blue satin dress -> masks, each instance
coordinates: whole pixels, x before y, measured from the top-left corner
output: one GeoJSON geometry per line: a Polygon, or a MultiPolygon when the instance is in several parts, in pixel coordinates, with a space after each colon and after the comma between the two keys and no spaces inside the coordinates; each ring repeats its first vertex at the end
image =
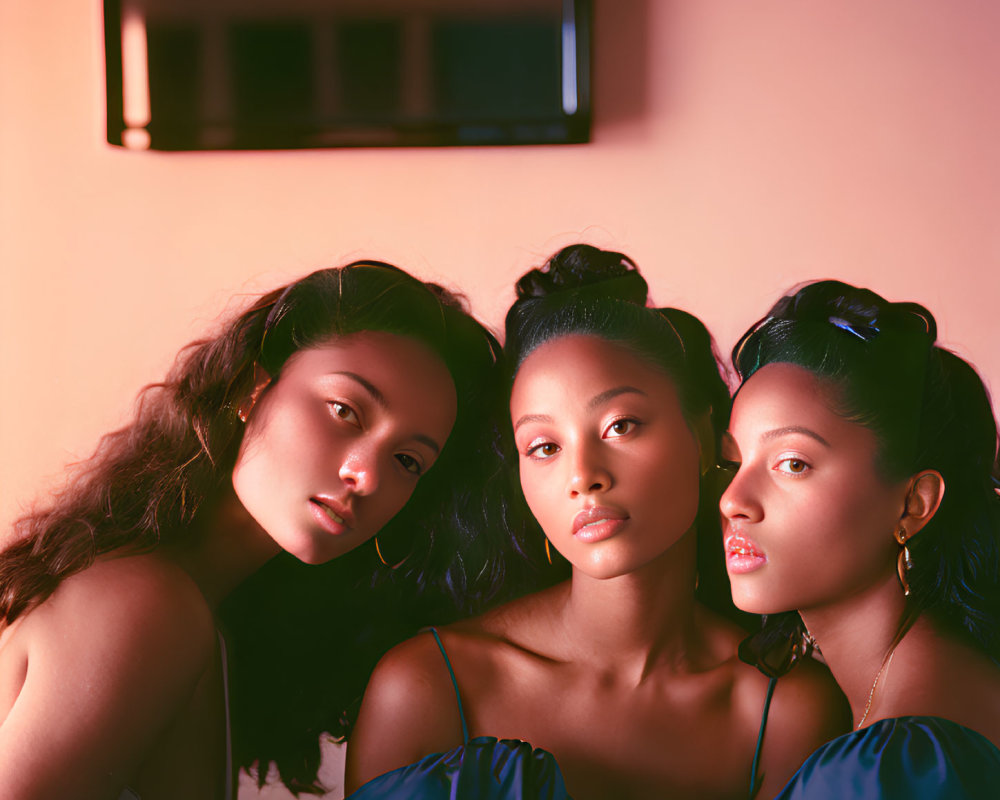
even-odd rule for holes
{"type": "MultiPolygon", "coordinates": [[[[436,629],[430,628],[447,666],[456,695],[463,733],[463,744],[447,752],[429,755],[414,764],[402,767],[375,778],[348,796],[347,800],[401,800],[412,798],[423,800],[455,800],[459,798],[475,798],[479,800],[570,800],[559,765],[551,753],[522,741],[484,736],[470,738],[455,674],[436,629]]],[[[771,698],[775,684],[773,679],[768,688],[751,776],[750,787],[755,785],[761,744],[771,698]]]]}
{"type": "Polygon", "coordinates": [[[846,797],[876,800],[995,800],[1000,797],[1000,750],[982,735],[954,722],[937,717],[909,716],[880,720],[868,727],[839,737],[822,746],[807,759],[776,800],[841,800],[846,797]]]}

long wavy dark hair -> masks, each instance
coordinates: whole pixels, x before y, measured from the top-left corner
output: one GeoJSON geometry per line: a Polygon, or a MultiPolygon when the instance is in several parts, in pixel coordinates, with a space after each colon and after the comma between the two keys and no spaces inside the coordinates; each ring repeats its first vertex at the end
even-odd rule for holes
{"type": "Polygon", "coordinates": [[[0,555],[0,627],[10,624],[48,598],[60,582],[107,554],[148,552],[163,544],[196,538],[215,504],[228,490],[243,430],[236,411],[253,387],[257,366],[279,381],[283,365],[294,352],[360,331],[383,331],[419,340],[443,359],[457,388],[458,407],[455,425],[437,462],[420,480],[409,502],[380,532],[380,543],[391,570],[367,544],[324,566],[306,566],[283,552],[241,585],[219,608],[219,620],[229,642],[234,753],[238,765],[255,768],[262,784],[273,761],[289,789],[318,792],[319,735],[346,736],[372,666],[383,651],[429,621],[442,621],[475,611],[499,591],[507,560],[500,551],[517,538],[483,535],[485,530],[502,531],[507,519],[507,499],[499,489],[500,455],[498,437],[503,375],[502,355],[496,339],[464,310],[460,299],[434,284],[427,284],[386,263],[363,261],[316,272],[261,297],[214,336],[186,346],[165,380],[142,390],[133,421],[105,437],[54,500],[15,523],[15,542],[0,555]]]}
{"type": "MultiPolygon", "coordinates": [[[[984,382],[968,362],[936,343],[937,331],[934,315],[918,303],[892,303],[872,291],[837,281],[814,282],[780,299],[768,314],[748,330],[733,349],[733,364],[743,382],[768,363],[785,362],[805,367],[826,385],[837,413],[872,430],[879,444],[877,468],[889,480],[902,480],[925,469],[937,470],[944,477],[945,495],[936,515],[908,544],[914,564],[908,575],[911,591],[897,640],[920,614],[926,614],[942,630],[963,639],[1000,662],[1000,499],[997,495],[997,426],[984,382]]],[[[802,640],[801,620],[795,611],[769,616],[761,633],[748,643],[743,655],[768,671],[770,665],[789,661],[784,652],[802,640]]]]}
{"type": "MultiPolygon", "coordinates": [[[[698,318],[680,309],[648,307],[648,285],[633,261],[624,254],[576,243],[557,252],[541,267],[525,273],[516,284],[517,298],[505,317],[505,345],[512,383],[521,364],[537,347],[551,340],[573,334],[592,335],[624,347],[669,376],[677,390],[685,419],[691,427],[700,416],[709,415],[714,434],[717,463],[720,438],[728,425],[730,396],[711,334],[698,318]]],[[[701,478],[698,515],[698,599],[704,604],[746,627],[755,617],[734,608],[724,565],[718,509],[720,490],[714,470],[701,478]]],[[[545,541],[539,531],[530,545],[533,560],[538,561],[545,541]]],[[[568,576],[568,565],[560,558],[559,578],[568,576]]]]}

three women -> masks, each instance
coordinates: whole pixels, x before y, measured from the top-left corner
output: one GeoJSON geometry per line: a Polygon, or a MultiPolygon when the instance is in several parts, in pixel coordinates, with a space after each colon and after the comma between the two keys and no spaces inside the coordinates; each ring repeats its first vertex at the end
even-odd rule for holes
{"type": "MultiPolygon", "coordinates": [[[[865,791],[976,797],[1000,772],[996,425],[980,380],[966,363],[935,345],[934,318],[919,306],[901,305],[832,281],[808,287],[784,300],[743,339],[733,359],[744,381],[725,437],[728,398],[709,335],[691,315],[645,307],[645,283],[622,255],[569,247],[519,283],[519,299],[509,315],[510,412],[524,497],[547,538],[543,542],[569,560],[572,579],[483,616],[412,639],[386,657],[376,670],[349,750],[349,787],[374,779],[357,796],[411,795],[416,790],[531,791],[534,796],[772,796],[813,749],[848,726],[827,675],[803,655],[816,641],[851,704],[857,731],[818,749],[784,791],[785,798],[839,796],[847,780],[865,791]],[[734,658],[743,635],[720,597],[712,470],[721,438],[725,457],[740,467],[724,498],[726,562],[737,606],[769,614],[765,630],[741,651],[768,675],[801,663],[776,684],[734,658]]],[[[466,598],[494,591],[503,567],[480,551],[485,532],[511,514],[499,495],[500,515],[478,493],[492,472],[490,399],[500,395],[495,342],[439,292],[383,264],[357,264],[322,272],[264,298],[215,340],[195,345],[164,385],[147,394],[136,422],[106,440],[87,472],[51,509],[23,522],[22,536],[0,565],[5,628],[0,636],[0,767],[17,778],[11,790],[214,798],[227,791],[224,654],[217,644],[213,613],[224,596],[236,632],[233,649],[253,653],[270,562],[296,573],[298,562],[338,564],[306,593],[291,591],[294,606],[317,606],[328,624],[366,582],[377,613],[337,643],[366,642],[371,652],[390,645],[411,594],[437,587],[466,598]],[[356,548],[380,531],[371,553],[356,548]]],[[[245,679],[234,718],[252,720],[273,673],[245,679]]],[[[310,703],[326,710],[304,728],[338,732],[347,694],[310,703]]],[[[289,766],[282,776],[307,788],[316,766],[289,766]]],[[[245,749],[266,766],[272,744],[266,736],[245,749]]],[[[314,617],[288,641],[323,637],[314,617]]],[[[300,752],[282,752],[279,764],[303,764],[300,752]]]]}

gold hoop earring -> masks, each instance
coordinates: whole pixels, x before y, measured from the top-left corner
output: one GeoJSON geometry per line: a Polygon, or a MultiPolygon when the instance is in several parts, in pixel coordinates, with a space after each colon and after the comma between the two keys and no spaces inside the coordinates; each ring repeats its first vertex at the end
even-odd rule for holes
{"type": "Polygon", "coordinates": [[[377,535],[374,538],[374,544],[377,556],[381,563],[392,570],[395,570],[402,566],[408,558],[408,556],[394,565],[389,564],[385,559],[381,551],[378,540],[377,535]]]}
{"type": "Polygon", "coordinates": [[[551,553],[550,545],[549,541],[547,537],[545,537],[545,550],[548,562],[551,566],[553,563],[551,553]]]}
{"type": "Polygon", "coordinates": [[[897,570],[899,579],[904,591],[904,597],[910,596],[911,592],[907,577],[907,573],[914,566],[910,552],[906,543],[907,537],[905,528],[901,526],[894,533],[894,537],[897,543],[901,548],[898,554],[897,563],[897,570]]]}

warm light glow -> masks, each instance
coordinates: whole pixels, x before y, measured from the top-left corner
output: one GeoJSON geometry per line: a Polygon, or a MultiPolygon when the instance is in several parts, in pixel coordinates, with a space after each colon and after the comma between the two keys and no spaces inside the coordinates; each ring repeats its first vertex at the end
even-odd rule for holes
{"type": "Polygon", "coordinates": [[[151,142],[151,137],[149,132],[144,128],[127,128],[122,133],[122,145],[128,149],[137,150],[145,150],[149,149],[151,142]]]}
{"type": "Polygon", "coordinates": [[[147,44],[145,20],[138,8],[132,7],[123,13],[122,27],[123,118],[128,128],[143,128],[150,123],[150,111],[147,44]]]}
{"type": "Polygon", "coordinates": [[[565,113],[571,115],[577,112],[578,105],[576,65],[576,35],[575,10],[573,0],[564,0],[564,21],[562,25],[562,105],[565,113]]]}

